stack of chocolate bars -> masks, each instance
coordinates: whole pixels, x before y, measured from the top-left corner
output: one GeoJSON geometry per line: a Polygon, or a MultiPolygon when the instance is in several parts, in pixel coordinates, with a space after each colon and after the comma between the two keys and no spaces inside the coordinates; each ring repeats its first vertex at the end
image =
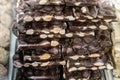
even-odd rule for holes
{"type": "Polygon", "coordinates": [[[14,66],[19,69],[18,70],[16,80],[101,80],[101,77],[100,70],[107,69],[113,69],[113,63],[111,57],[112,41],[111,34],[113,30],[110,26],[110,23],[114,20],[116,16],[115,15],[113,6],[106,0],[18,0],[16,12],[17,12],[16,20],[17,22],[13,30],[17,36],[18,37],[17,44],[16,52],[13,59],[14,61],[14,66]]]}

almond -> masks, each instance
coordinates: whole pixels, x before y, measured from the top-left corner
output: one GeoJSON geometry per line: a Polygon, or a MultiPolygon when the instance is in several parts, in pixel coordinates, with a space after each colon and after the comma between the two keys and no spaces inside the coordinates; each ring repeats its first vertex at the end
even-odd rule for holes
{"type": "Polygon", "coordinates": [[[44,54],[40,56],[39,55],[40,60],[46,60],[51,58],[51,55],[47,53],[44,54]]]}

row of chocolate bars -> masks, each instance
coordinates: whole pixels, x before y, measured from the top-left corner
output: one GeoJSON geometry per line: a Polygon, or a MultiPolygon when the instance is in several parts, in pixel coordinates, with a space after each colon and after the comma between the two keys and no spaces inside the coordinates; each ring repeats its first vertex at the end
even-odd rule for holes
{"type": "Polygon", "coordinates": [[[18,38],[16,52],[13,59],[14,59],[14,66],[18,68],[18,70],[16,80],[101,80],[101,77],[100,70],[107,69],[113,69],[113,64],[111,54],[112,56],[112,45],[113,45],[112,41],[111,34],[113,30],[110,26],[110,22],[114,20],[115,16],[113,6],[110,4],[105,0],[64,0],[19,0],[17,6],[17,22],[14,26],[14,32],[18,38]]]}

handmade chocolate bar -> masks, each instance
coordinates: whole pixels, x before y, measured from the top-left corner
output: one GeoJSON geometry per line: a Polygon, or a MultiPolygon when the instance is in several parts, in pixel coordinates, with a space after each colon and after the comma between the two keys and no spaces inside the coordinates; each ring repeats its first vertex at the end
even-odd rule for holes
{"type": "Polygon", "coordinates": [[[99,0],[98,3],[99,8],[98,13],[98,18],[100,18],[107,22],[109,22],[116,18],[115,11],[112,3],[108,0],[103,0],[105,1],[99,0]]]}
{"type": "Polygon", "coordinates": [[[81,7],[74,7],[73,10],[74,15],[76,19],[80,21],[80,22],[85,21],[88,19],[91,20],[96,18],[97,16],[98,10],[96,6],[90,6],[88,7],[85,6],[81,7]]]}
{"type": "Polygon", "coordinates": [[[88,70],[86,69],[91,70],[105,69],[111,69],[109,70],[113,69],[113,64],[111,60],[110,62],[110,58],[105,55],[103,56],[102,56],[98,58],[93,58],[79,59],[74,59],[72,58],[67,60],[67,65],[65,66],[69,73],[70,72],[76,71],[79,70],[88,70]]]}
{"type": "Polygon", "coordinates": [[[97,0],[65,0],[66,5],[69,6],[85,6],[96,5],[97,4],[97,0]]]}
{"type": "Polygon", "coordinates": [[[18,69],[17,76],[15,80],[59,80],[61,77],[60,72],[61,74],[61,70],[60,66],[53,66],[49,67],[45,67],[43,68],[37,67],[31,67],[18,69]]]}
{"type": "Polygon", "coordinates": [[[22,21],[21,20],[25,22],[38,21],[51,21],[55,19],[56,20],[63,20],[64,16],[63,12],[64,8],[64,6],[39,6],[35,8],[36,7],[23,6],[21,9],[21,5],[19,10],[19,6],[17,10],[18,12],[18,21],[22,21]]]}
{"type": "Polygon", "coordinates": [[[16,2],[20,5],[27,4],[25,5],[33,6],[46,5],[65,5],[65,4],[64,0],[19,0],[16,2]]]}
{"type": "Polygon", "coordinates": [[[74,71],[71,73],[70,73],[66,71],[65,76],[66,80],[101,80],[101,74],[99,70],[91,71],[93,70],[84,70],[80,71],[74,71]]]}
{"type": "Polygon", "coordinates": [[[28,61],[33,62],[38,61],[38,62],[42,61],[46,62],[44,61],[51,61],[58,60],[56,61],[63,59],[63,55],[60,53],[62,52],[60,47],[59,46],[57,47],[47,47],[49,48],[45,47],[44,48],[38,47],[34,47],[28,48],[30,47],[23,48],[25,47],[19,47],[19,50],[18,48],[15,55],[20,57],[22,61],[27,62],[27,61],[30,62],[28,61]]]}
{"type": "Polygon", "coordinates": [[[61,41],[62,47],[62,51],[64,55],[68,58],[69,57],[75,56],[79,57],[84,58],[87,56],[88,57],[98,57],[105,54],[106,53],[112,48],[112,43],[111,39],[110,35],[111,37],[111,32],[107,30],[99,30],[101,31],[96,31],[95,36],[89,36],[78,38],[76,38],[64,40],[64,41],[65,42],[61,41]]]}

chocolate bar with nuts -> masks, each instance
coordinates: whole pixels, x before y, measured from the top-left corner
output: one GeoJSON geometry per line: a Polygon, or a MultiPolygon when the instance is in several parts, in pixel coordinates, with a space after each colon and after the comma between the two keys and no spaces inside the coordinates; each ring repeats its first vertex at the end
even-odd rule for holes
{"type": "Polygon", "coordinates": [[[52,21],[54,17],[56,20],[55,16],[59,17],[57,19],[61,18],[60,19],[60,21],[62,16],[62,20],[64,15],[63,12],[64,6],[37,6],[39,7],[34,8],[36,7],[24,7],[21,9],[18,8],[17,12],[18,10],[18,21],[22,21],[21,20],[25,22],[38,21],[42,21],[40,20],[45,21],[52,21]]]}
{"type": "Polygon", "coordinates": [[[100,29],[101,30],[111,30],[113,29],[109,26],[110,25],[105,22],[93,22],[95,23],[87,21],[86,22],[82,22],[76,21],[77,22],[74,21],[72,22],[68,22],[69,29],[74,32],[75,31],[95,31],[100,29]]]}
{"type": "Polygon", "coordinates": [[[26,68],[24,67],[20,69],[18,69],[17,76],[15,80],[57,80],[61,79],[61,73],[60,75],[61,71],[61,70],[60,66],[53,66],[49,67],[42,67],[44,68],[36,67],[30,67],[26,68]]]}
{"type": "Polygon", "coordinates": [[[85,6],[96,5],[97,4],[97,0],[65,0],[66,5],[69,6],[85,6]]]}
{"type": "Polygon", "coordinates": [[[101,74],[99,70],[94,70],[96,71],[90,70],[84,70],[80,71],[74,71],[70,73],[66,71],[65,74],[66,80],[101,80],[101,74]]]}
{"type": "MultiPolygon", "coordinates": [[[[81,22],[84,22],[88,20],[92,20],[97,18],[98,10],[96,6],[87,6],[89,7],[84,6],[82,7],[74,7],[73,9],[73,13],[76,19],[81,22]]],[[[97,21],[98,21],[98,20],[97,19],[97,21]]]]}
{"type": "Polygon", "coordinates": [[[104,30],[104,31],[102,30],[98,30],[95,32],[95,36],[91,36],[79,37],[80,38],[75,37],[77,38],[67,39],[63,41],[65,42],[61,41],[62,46],[62,50],[63,54],[67,57],[66,58],[74,56],[78,56],[79,58],[94,57],[98,57],[105,54],[106,53],[112,48],[111,32],[108,30],[104,30]]]}
{"type": "Polygon", "coordinates": [[[61,53],[61,49],[58,45],[58,47],[43,47],[45,48],[38,47],[34,47],[28,48],[30,47],[27,48],[19,47],[19,49],[17,50],[15,55],[20,57],[17,59],[21,58],[22,61],[25,62],[25,63],[30,61],[31,62],[35,62],[35,61],[39,62],[44,61],[42,62],[49,61],[53,61],[58,60],[56,61],[63,59],[63,55],[61,53]]]}
{"type": "Polygon", "coordinates": [[[67,65],[65,66],[69,73],[70,72],[71,72],[79,70],[92,70],[105,69],[111,69],[109,70],[113,69],[113,65],[111,60],[109,58],[109,56],[108,58],[105,54],[104,56],[102,56],[98,58],[93,58],[79,59],[75,59],[75,57],[71,57],[71,58],[67,60],[67,65]]]}
{"type": "Polygon", "coordinates": [[[18,3],[20,5],[27,4],[25,5],[33,6],[46,5],[65,5],[65,4],[64,0],[18,0],[17,4],[18,3]]]}
{"type": "Polygon", "coordinates": [[[99,0],[98,3],[99,8],[98,13],[98,18],[100,18],[107,22],[109,22],[115,19],[116,18],[115,11],[113,5],[109,0],[104,0],[106,1],[99,0]]]}

